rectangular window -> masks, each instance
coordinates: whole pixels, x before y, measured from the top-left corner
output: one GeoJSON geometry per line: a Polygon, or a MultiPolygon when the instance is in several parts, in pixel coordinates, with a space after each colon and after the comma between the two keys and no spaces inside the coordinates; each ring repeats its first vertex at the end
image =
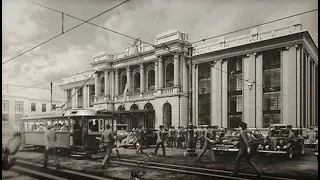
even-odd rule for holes
{"type": "Polygon", "coordinates": [[[83,108],[83,103],[84,99],[83,94],[83,87],[81,87],[78,91],[78,106],[79,108],[83,108]]]}
{"type": "Polygon", "coordinates": [[[242,91],[243,89],[243,85],[242,64],[242,58],[240,57],[235,57],[228,60],[228,127],[233,128],[235,128],[239,127],[241,121],[242,122],[243,101],[242,91]]]}
{"type": "Polygon", "coordinates": [[[67,99],[65,100],[69,101],[67,103],[67,109],[71,109],[72,107],[72,98],[71,100],[72,93],[70,88],[68,91],[67,89],[67,99]]]}
{"type": "Polygon", "coordinates": [[[9,121],[9,115],[7,114],[2,113],[2,121],[9,121]]]}
{"type": "Polygon", "coordinates": [[[36,103],[31,103],[31,111],[34,112],[36,111],[36,103]]]}
{"type": "Polygon", "coordinates": [[[46,104],[42,104],[42,112],[46,112],[46,104]]]}
{"type": "Polygon", "coordinates": [[[199,110],[198,117],[198,125],[209,125],[210,123],[210,105],[211,107],[210,100],[210,79],[211,81],[210,72],[210,65],[207,63],[203,63],[198,66],[198,90],[199,88],[198,97],[199,98],[198,105],[199,110]]]}
{"type": "Polygon", "coordinates": [[[19,101],[16,101],[15,104],[15,112],[23,112],[23,102],[19,101]]]}
{"type": "Polygon", "coordinates": [[[9,110],[9,101],[5,100],[3,100],[2,103],[2,112],[8,112],[9,110]]]}
{"type": "Polygon", "coordinates": [[[279,123],[281,123],[281,70],[281,66],[280,55],[281,51],[278,49],[274,49],[276,50],[271,50],[263,52],[263,86],[264,84],[263,93],[263,120],[262,124],[263,128],[267,128],[268,127],[272,124],[279,123]]]}

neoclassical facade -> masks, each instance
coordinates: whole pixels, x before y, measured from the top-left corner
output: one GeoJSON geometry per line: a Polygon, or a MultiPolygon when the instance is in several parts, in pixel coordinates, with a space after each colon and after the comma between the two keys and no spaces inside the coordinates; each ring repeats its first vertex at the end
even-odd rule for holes
{"type": "Polygon", "coordinates": [[[317,126],[318,116],[318,50],[307,30],[303,29],[299,23],[277,29],[267,30],[256,28],[251,30],[247,35],[227,37],[219,37],[198,47],[191,44],[186,33],[175,31],[166,32],[156,37],[153,46],[141,42],[134,47],[127,47],[124,53],[102,54],[93,58],[91,71],[65,78],[60,86],[65,91],[65,100],[70,99],[66,108],[83,108],[106,109],[118,113],[118,124],[127,124],[130,129],[142,125],[149,128],[157,127],[162,123],[165,127],[174,126],[187,126],[188,120],[189,68],[192,68],[192,115],[193,124],[198,125],[208,124],[223,127],[237,127],[240,121],[246,121],[249,127],[265,128],[274,123],[284,123],[299,127],[317,126]],[[193,45],[192,65],[189,65],[190,56],[187,49],[193,45]]]}

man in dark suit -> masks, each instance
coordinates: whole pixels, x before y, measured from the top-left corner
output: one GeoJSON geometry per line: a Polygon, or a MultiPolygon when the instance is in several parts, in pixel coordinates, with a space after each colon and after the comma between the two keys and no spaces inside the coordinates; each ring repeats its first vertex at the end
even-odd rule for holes
{"type": "Polygon", "coordinates": [[[163,155],[166,156],[165,145],[165,133],[163,125],[160,125],[159,127],[159,131],[157,133],[157,142],[155,152],[154,151],[155,157],[160,146],[162,147],[163,155]]]}
{"type": "Polygon", "coordinates": [[[142,149],[142,145],[144,137],[144,131],[142,129],[142,125],[140,125],[136,132],[137,144],[137,151],[135,152],[140,153],[138,152],[143,153],[142,149]]]}
{"type": "Polygon", "coordinates": [[[199,161],[201,157],[205,154],[206,150],[209,150],[211,154],[212,158],[212,161],[215,162],[215,156],[213,150],[212,142],[210,141],[214,141],[211,133],[209,129],[209,126],[206,126],[205,133],[204,137],[205,139],[204,147],[202,151],[197,158],[197,161],[199,161]]]}

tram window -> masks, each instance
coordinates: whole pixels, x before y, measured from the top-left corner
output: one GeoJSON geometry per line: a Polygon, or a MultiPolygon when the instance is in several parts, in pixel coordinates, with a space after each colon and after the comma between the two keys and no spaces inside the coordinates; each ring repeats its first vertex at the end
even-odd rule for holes
{"type": "Polygon", "coordinates": [[[96,132],[99,130],[98,126],[99,128],[98,121],[97,119],[90,119],[89,122],[89,131],[92,132],[96,132]]]}
{"type": "Polygon", "coordinates": [[[102,120],[100,120],[100,131],[104,131],[105,127],[104,126],[104,121],[102,120]]]}

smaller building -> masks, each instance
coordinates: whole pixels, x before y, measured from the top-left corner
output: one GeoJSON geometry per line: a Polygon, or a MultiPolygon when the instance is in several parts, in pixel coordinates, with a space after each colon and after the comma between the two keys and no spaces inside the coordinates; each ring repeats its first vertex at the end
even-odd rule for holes
{"type": "MultiPolygon", "coordinates": [[[[15,131],[19,131],[21,126],[19,123],[20,119],[26,115],[35,113],[52,111],[51,110],[50,104],[51,104],[50,100],[40,99],[35,99],[22,96],[12,95],[2,95],[2,134],[3,136],[11,131],[11,132],[15,131]]],[[[61,106],[62,102],[63,101],[54,101],[52,102],[53,106],[61,106]]]]}

